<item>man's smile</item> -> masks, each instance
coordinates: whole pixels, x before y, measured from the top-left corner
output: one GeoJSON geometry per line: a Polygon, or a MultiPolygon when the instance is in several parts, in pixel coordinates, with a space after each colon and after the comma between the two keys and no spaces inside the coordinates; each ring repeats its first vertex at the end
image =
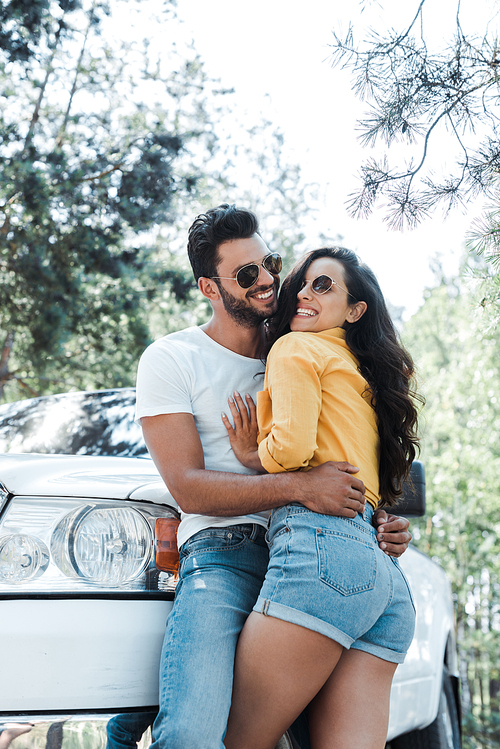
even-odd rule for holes
{"type": "Polygon", "coordinates": [[[264,292],[262,292],[254,295],[254,298],[265,300],[267,300],[271,298],[274,294],[274,289],[273,287],[264,292]]]}
{"type": "Polygon", "coordinates": [[[247,298],[249,298],[268,303],[276,299],[277,295],[277,289],[276,284],[263,288],[261,287],[257,290],[252,289],[251,292],[247,294],[247,298]]]}

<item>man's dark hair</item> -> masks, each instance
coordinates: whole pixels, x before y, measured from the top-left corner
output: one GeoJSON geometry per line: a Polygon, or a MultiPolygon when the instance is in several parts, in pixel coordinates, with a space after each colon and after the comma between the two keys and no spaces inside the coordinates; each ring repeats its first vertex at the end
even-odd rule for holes
{"type": "Polygon", "coordinates": [[[221,244],[229,241],[249,238],[254,234],[259,232],[258,219],[252,211],[227,204],[222,204],[198,216],[190,227],[188,234],[188,254],[196,282],[201,277],[211,278],[217,276],[217,266],[220,260],[218,249],[221,244]]]}

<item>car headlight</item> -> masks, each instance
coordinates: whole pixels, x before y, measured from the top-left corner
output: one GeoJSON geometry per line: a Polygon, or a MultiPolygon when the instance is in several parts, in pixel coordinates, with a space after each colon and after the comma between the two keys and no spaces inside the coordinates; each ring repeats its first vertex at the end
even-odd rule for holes
{"type": "Polygon", "coordinates": [[[11,583],[19,583],[32,580],[42,574],[47,568],[49,561],[49,552],[44,543],[37,539],[28,535],[19,533],[6,536],[0,539],[0,578],[11,583]]]}
{"type": "Polygon", "coordinates": [[[176,512],[160,505],[120,500],[62,499],[18,497],[9,502],[0,522],[0,593],[41,592],[63,593],[90,591],[94,589],[113,591],[157,591],[173,589],[174,576],[157,568],[155,564],[156,537],[155,531],[157,519],[176,518],[176,512]]]}

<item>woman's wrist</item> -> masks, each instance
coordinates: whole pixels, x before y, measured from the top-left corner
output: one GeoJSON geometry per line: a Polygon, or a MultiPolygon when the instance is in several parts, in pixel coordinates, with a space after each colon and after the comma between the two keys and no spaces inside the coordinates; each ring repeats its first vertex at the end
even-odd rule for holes
{"type": "Polygon", "coordinates": [[[247,452],[244,457],[244,460],[239,461],[248,468],[255,470],[261,473],[267,473],[263,467],[259,457],[258,450],[254,450],[256,451],[247,452]]]}

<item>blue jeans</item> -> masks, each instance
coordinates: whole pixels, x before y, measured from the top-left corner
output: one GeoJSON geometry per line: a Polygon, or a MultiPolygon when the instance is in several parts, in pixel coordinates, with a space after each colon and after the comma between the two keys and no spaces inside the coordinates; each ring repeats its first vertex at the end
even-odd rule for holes
{"type": "Polygon", "coordinates": [[[179,579],[173,608],[168,618],[160,666],[160,710],[153,726],[153,749],[222,749],[231,700],[235,651],[239,634],[256,600],[267,569],[268,553],[264,528],[258,525],[246,524],[200,531],[183,544],[180,551],[179,579]]]}
{"type": "Polygon", "coordinates": [[[117,715],[109,720],[106,727],[107,737],[106,749],[136,749],[137,743],[145,732],[153,722],[157,713],[156,712],[122,713],[117,715]]]}

